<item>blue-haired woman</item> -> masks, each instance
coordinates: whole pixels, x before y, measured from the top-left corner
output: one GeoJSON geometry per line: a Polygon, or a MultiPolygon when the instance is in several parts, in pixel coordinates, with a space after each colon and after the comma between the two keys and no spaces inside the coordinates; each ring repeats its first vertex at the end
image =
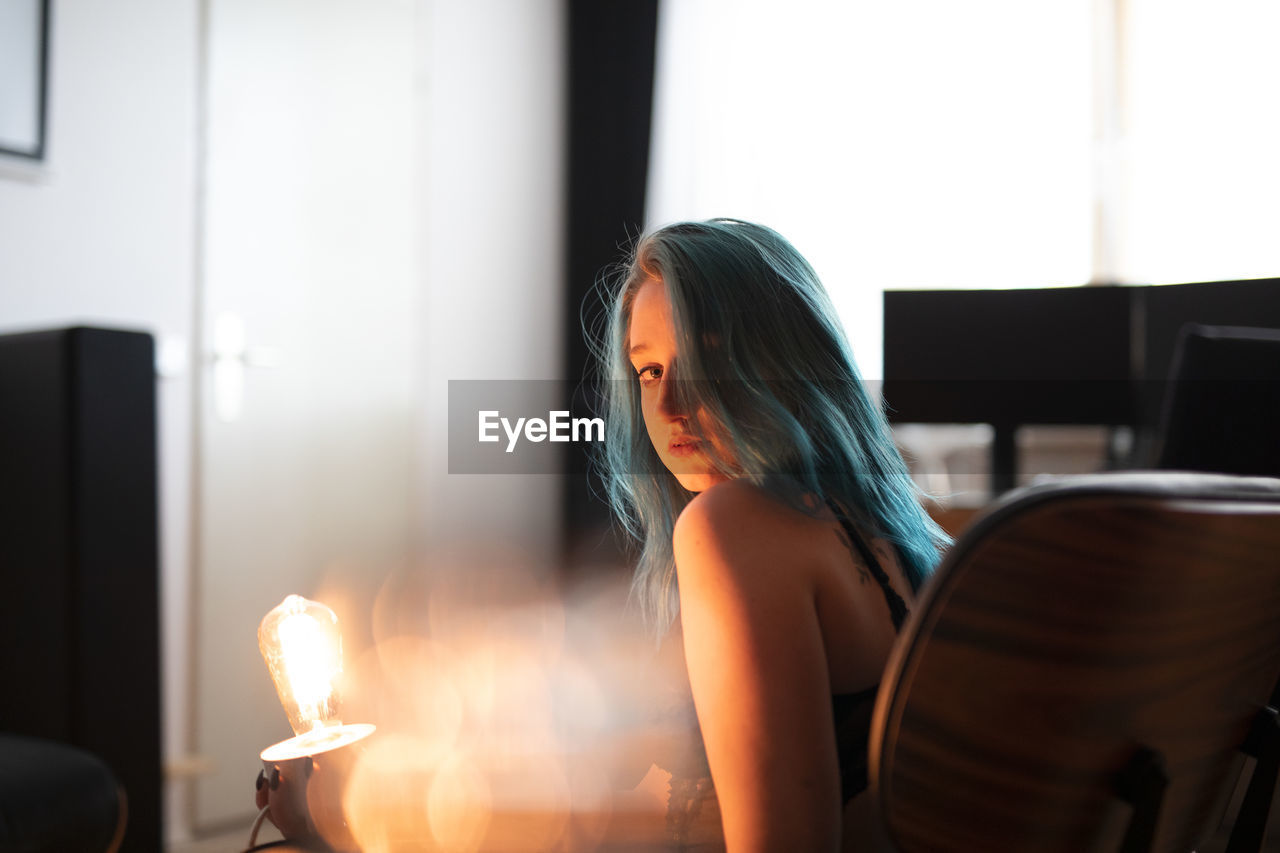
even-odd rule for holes
{"type": "Polygon", "coordinates": [[[610,499],[625,527],[642,545],[632,589],[658,634],[682,646],[703,752],[666,763],[672,774],[666,827],[677,846],[726,845],[729,851],[874,849],[880,838],[867,795],[867,736],[878,683],[897,633],[947,539],[926,514],[881,412],[863,386],[832,304],[812,268],[784,238],[767,228],[733,219],[664,227],[641,240],[612,300],[602,357],[608,412],[603,466],[610,499]]]}

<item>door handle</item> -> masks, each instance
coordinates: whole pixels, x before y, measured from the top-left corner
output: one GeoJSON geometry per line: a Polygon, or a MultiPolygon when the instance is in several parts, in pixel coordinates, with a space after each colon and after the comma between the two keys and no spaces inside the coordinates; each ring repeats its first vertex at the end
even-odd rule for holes
{"type": "Polygon", "coordinates": [[[244,319],[233,312],[221,312],[215,322],[211,358],[213,370],[214,408],[218,419],[228,423],[237,420],[243,412],[244,374],[245,368],[278,368],[282,362],[280,350],[274,347],[248,346],[244,319]]]}

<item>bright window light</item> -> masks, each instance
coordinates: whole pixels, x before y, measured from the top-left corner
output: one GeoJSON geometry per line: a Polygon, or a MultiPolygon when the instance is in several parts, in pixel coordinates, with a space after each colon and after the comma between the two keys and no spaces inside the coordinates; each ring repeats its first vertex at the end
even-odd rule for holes
{"type": "Polygon", "coordinates": [[[868,379],[881,376],[881,293],[885,288],[976,287],[1010,288],[1084,283],[1090,276],[1092,172],[1090,4],[1073,1],[982,0],[970,4],[941,0],[871,4],[775,3],[762,0],[668,0],[661,7],[647,226],[725,215],[762,222],[786,235],[818,270],[842,315],[861,369],[868,379]]]}
{"type": "Polygon", "coordinates": [[[1083,284],[1089,281],[1159,283],[1280,276],[1280,112],[1271,106],[1280,60],[1273,43],[1280,28],[1280,5],[1273,0],[1226,0],[1211,7],[1185,0],[974,0],[901,0],[891,3],[770,2],[766,0],[665,0],[661,7],[647,226],[727,215],[766,223],[790,238],[815,266],[838,305],[865,377],[881,377],[881,292],[889,288],[1013,288],[1083,284]]]}
{"type": "Polygon", "coordinates": [[[1125,136],[1122,149],[1126,162],[1119,273],[1123,280],[1139,283],[1166,283],[1280,276],[1280,110],[1274,105],[1280,74],[1280,4],[1272,0],[1223,0],[1210,5],[1186,0],[1127,0],[1125,22],[1125,136]]]}

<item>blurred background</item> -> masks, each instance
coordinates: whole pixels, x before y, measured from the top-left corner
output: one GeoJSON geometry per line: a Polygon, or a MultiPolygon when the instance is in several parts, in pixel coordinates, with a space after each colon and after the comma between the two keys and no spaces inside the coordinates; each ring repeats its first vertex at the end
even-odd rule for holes
{"type": "MultiPolygon", "coordinates": [[[[673,220],[729,216],[766,223],[787,236],[817,269],[836,301],[865,377],[884,377],[884,291],[1164,284],[1280,277],[1280,114],[1270,106],[1280,74],[1280,7],[1269,0],[1122,0],[841,2],[734,0],[144,0],[2,0],[0,61],[0,333],[83,325],[148,331],[156,339],[164,836],[173,843],[237,824],[249,814],[258,750],[288,733],[256,648],[256,621],[289,592],[328,596],[359,642],[387,578],[409,570],[550,578],[625,570],[625,558],[585,475],[450,475],[446,431],[449,380],[582,379],[588,366],[581,325],[593,283],[640,232],[673,220]]],[[[903,434],[925,486],[985,502],[988,483],[955,481],[955,470],[982,473],[990,429],[979,425],[903,434]]],[[[1113,434],[1066,428],[1025,437],[1045,453],[1023,473],[1101,468],[1113,434]]],[[[1074,330],[1081,353],[1093,346],[1088,326],[1074,330]]]]}

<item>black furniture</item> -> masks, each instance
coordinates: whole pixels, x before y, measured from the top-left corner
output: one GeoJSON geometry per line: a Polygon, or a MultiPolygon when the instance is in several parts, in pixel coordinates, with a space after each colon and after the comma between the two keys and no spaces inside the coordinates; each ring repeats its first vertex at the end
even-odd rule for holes
{"type": "Polygon", "coordinates": [[[1138,434],[1133,458],[1141,461],[1149,458],[1178,333],[1186,323],[1280,327],[1280,278],[1152,286],[1093,286],[1015,290],[955,291],[886,291],[884,295],[884,397],[892,423],[990,423],[995,429],[991,481],[997,494],[1013,486],[1016,478],[1015,432],[1018,426],[1046,424],[1131,426],[1138,434]]]}
{"type": "Polygon", "coordinates": [[[870,777],[890,834],[900,853],[993,850],[1044,851],[1192,851],[1216,830],[1247,754],[1258,758],[1228,851],[1260,850],[1280,759],[1280,724],[1274,706],[1280,669],[1280,480],[1172,472],[1093,474],[1014,492],[965,532],[945,558],[905,625],[882,680],[870,740],[870,777]]]}
{"type": "MultiPolygon", "coordinates": [[[[0,732],[64,744],[101,759],[128,795],[128,824],[122,851],[161,851],[161,759],[155,385],[153,342],[148,334],[88,328],[0,336],[0,650],[0,732]]],[[[94,793],[75,799],[76,786],[97,775],[83,761],[71,759],[85,774],[70,773],[59,813],[96,802],[94,793]]],[[[15,850],[66,849],[29,836],[15,850]]],[[[14,762],[4,762],[4,773],[15,772],[14,762]]],[[[9,741],[0,748],[13,755],[9,741]]]]}
{"type": "Polygon", "coordinates": [[[68,853],[109,853],[118,849],[127,826],[127,799],[114,775],[101,759],[83,750],[58,742],[0,732],[0,849],[12,853],[68,853]]]}
{"type": "Polygon", "coordinates": [[[1280,477],[1280,330],[1190,324],[1182,329],[1170,374],[1160,426],[1156,468],[1280,477]]]}

